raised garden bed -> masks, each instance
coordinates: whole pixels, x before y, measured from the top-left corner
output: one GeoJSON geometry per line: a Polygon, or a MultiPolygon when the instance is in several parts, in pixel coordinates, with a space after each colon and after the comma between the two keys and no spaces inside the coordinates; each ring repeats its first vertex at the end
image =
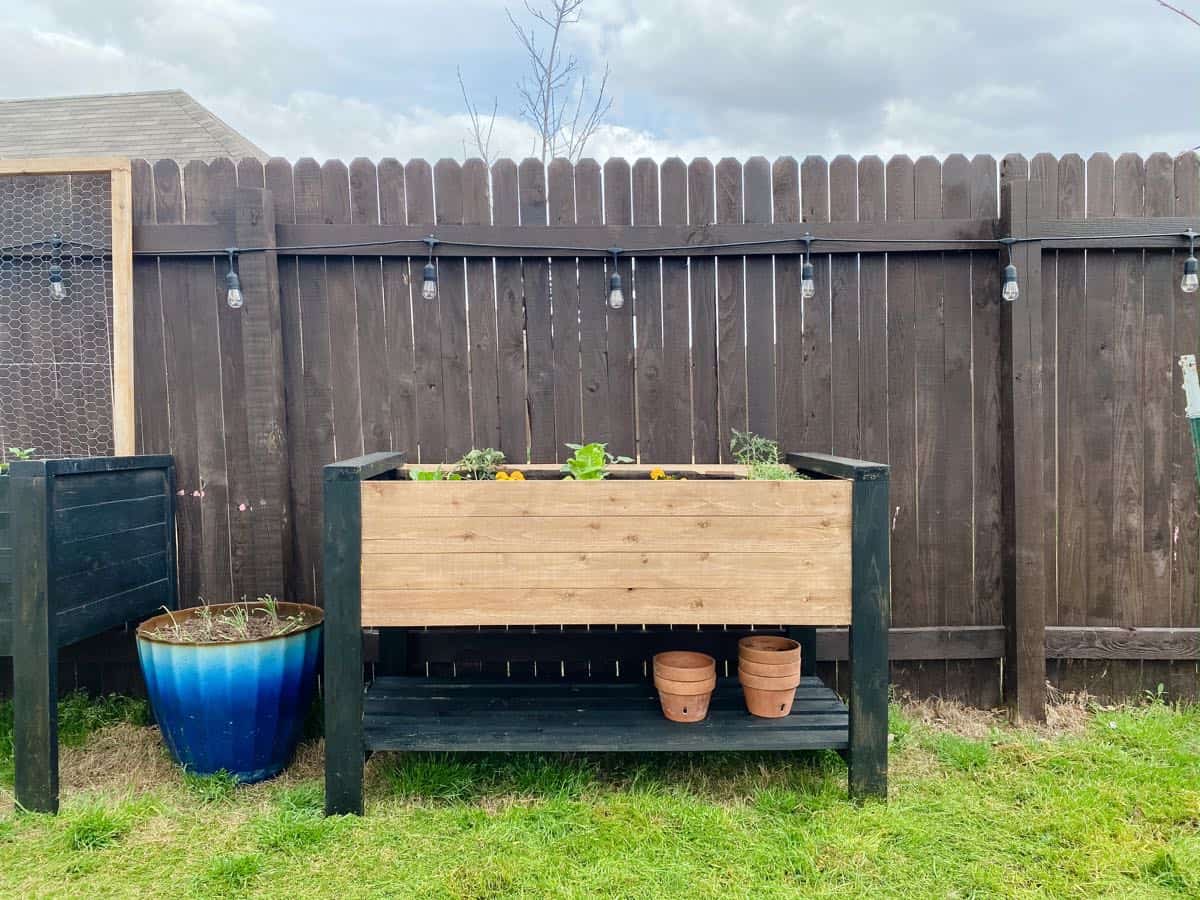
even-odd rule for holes
{"type": "Polygon", "coordinates": [[[737,466],[664,466],[677,480],[649,480],[650,466],[617,466],[608,480],[590,484],[560,481],[557,466],[509,466],[525,475],[524,483],[493,481],[413,481],[399,454],[378,454],[325,467],[325,528],[327,811],[360,813],[363,753],[373,750],[607,750],[834,749],[846,752],[854,795],[886,794],[887,608],[888,584],[887,467],[820,455],[790,455],[787,462],[809,476],[807,480],[749,481],[737,466]],[[405,629],[444,626],[643,624],[716,625],[738,622],[785,623],[802,642],[805,680],[792,715],[770,721],[749,716],[736,683],[719,683],[708,721],[681,725],[662,720],[652,684],[609,685],[566,680],[525,686],[498,679],[380,678],[363,692],[362,628],[405,629]],[[815,626],[851,626],[852,677],[849,709],[814,676],[815,626]]]}
{"type": "Polygon", "coordinates": [[[0,479],[0,654],[13,658],[15,797],[19,808],[54,813],[58,804],[57,727],[57,649],[176,604],[173,459],[169,455],[50,460],[16,460],[0,479]]]}

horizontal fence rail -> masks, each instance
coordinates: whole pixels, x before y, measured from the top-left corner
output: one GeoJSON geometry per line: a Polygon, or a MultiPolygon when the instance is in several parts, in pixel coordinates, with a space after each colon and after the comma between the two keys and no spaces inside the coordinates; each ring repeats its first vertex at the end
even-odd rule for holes
{"type": "MultiPolygon", "coordinates": [[[[1194,471],[1175,357],[1195,350],[1200,333],[1195,300],[1178,289],[1187,229],[1200,223],[1200,167],[1195,156],[894,157],[596,162],[315,161],[133,162],[138,450],[175,452],[178,467],[181,595],[185,602],[270,593],[320,600],[321,465],[371,451],[404,451],[411,462],[450,462],[472,447],[497,446],[513,461],[560,462],[566,441],[607,440],[612,451],[652,462],[729,462],[729,429],[751,429],[793,448],[882,461],[892,466],[892,619],[910,650],[896,653],[892,677],[906,689],[993,705],[1024,681],[1026,705],[1040,692],[1039,665],[1061,687],[1117,695],[1163,684],[1173,697],[1196,694],[1198,518],[1194,471]],[[246,307],[225,306],[226,247],[257,248],[236,257],[246,307]],[[1000,300],[1001,271],[1011,258],[1018,266],[1022,299],[1008,308],[1000,300]],[[605,307],[613,249],[628,301],[621,311],[605,307]],[[801,253],[810,235],[817,296],[800,300],[801,253]],[[433,234],[439,295],[425,302],[419,285],[433,234]]],[[[506,677],[591,677],[587,662],[557,645],[553,660],[488,659],[506,677]]],[[[831,632],[819,646],[836,678],[839,636],[831,632]]],[[[607,629],[615,641],[642,628],[607,629]]],[[[562,632],[594,635],[596,624],[562,632]]]]}

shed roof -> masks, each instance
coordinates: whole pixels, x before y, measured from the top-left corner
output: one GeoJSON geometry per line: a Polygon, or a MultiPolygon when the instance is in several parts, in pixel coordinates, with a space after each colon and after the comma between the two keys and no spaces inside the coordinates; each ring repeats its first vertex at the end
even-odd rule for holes
{"type": "Polygon", "coordinates": [[[160,91],[47,98],[0,100],[0,158],[23,158],[102,155],[152,159],[171,158],[184,162],[222,157],[254,157],[265,162],[269,155],[181,90],[160,91]]]}

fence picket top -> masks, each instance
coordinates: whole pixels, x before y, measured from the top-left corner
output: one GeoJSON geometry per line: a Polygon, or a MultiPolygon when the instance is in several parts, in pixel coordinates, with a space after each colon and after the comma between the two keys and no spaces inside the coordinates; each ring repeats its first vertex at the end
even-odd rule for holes
{"type": "Polygon", "coordinates": [[[1145,162],[1146,175],[1145,200],[1147,215],[1156,216],[1170,215],[1173,209],[1174,191],[1174,161],[1170,154],[1158,152],[1148,156],[1145,162]]]}
{"type": "Polygon", "coordinates": [[[887,162],[885,174],[886,216],[888,221],[910,220],[914,218],[915,202],[915,174],[913,161],[906,155],[896,155],[887,162]]]}
{"type": "Polygon", "coordinates": [[[1042,214],[1049,217],[1056,216],[1058,207],[1058,161],[1051,153],[1039,153],[1030,160],[1030,179],[1041,183],[1041,206],[1042,214]]]}
{"type": "Polygon", "coordinates": [[[799,220],[800,197],[800,185],[799,164],[793,156],[781,156],[772,161],[771,172],[773,203],[773,221],[778,222],[786,221],[795,222],[799,220]]]}
{"type": "Polygon", "coordinates": [[[432,168],[426,160],[418,158],[409,160],[404,166],[407,210],[408,224],[434,224],[433,172],[432,168]]]}
{"type": "Polygon", "coordinates": [[[520,208],[520,221],[522,225],[547,225],[546,171],[540,159],[525,158],[518,167],[518,192],[520,208]]]}
{"type": "Polygon", "coordinates": [[[802,162],[800,172],[802,212],[802,220],[808,222],[829,222],[829,167],[824,157],[809,155],[802,162]]]}
{"type": "Polygon", "coordinates": [[[485,161],[473,157],[463,164],[463,221],[467,224],[489,224],[491,219],[488,171],[485,161]]]}
{"type": "Polygon", "coordinates": [[[1088,158],[1086,168],[1086,208],[1088,217],[1111,217],[1114,213],[1114,161],[1108,153],[1096,153],[1088,158]]]}
{"type": "Polygon", "coordinates": [[[858,199],[858,166],[854,158],[846,154],[842,154],[835,157],[829,164],[830,191],[829,198],[831,220],[849,222],[856,221],[858,217],[857,207],[858,199]]]}
{"type": "Polygon", "coordinates": [[[1028,161],[1024,155],[1017,153],[1005,154],[1001,162],[1000,170],[1002,183],[1017,180],[1027,180],[1029,176],[1028,161]]]}
{"type": "Polygon", "coordinates": [[[349,164],[349,181],[351,222],[356,223],[377,224],[379,220],[378,175],[376,164],[365,157],[357,157],[349,164]]]}
{"type": "Polygon", "coordinates": [[[998,217],[997,164],[995,158],[987,154],[973,156],[970,162],[971,168],[971,216],[981,218],[994,218],[998,217]]]}
{"type": "Polygon", "coordinates": [[[1069,153],[1059,158],[1059,175],[1058,214],[1060,218],[1083,218],[1085,213],[1085,173],[1086,167],[1083,159],[1079,154],[1069,153]]]}
{"type": "Polygon", "coordinates": [[[518,173],[516,165],[511,159],[502,159],[495,162],[492,167],[493,209],[493,222],[497,225],[517,225],[519,218],[518,195],[518,173]]]}
{"type": "Polygon", "coordinates": [[[885,166],[881,158],[875,155],[869,155],[860,159],[858,165],[858,219],[863,222],[876,222],[884,220],[886,211],[885,188],[885,166]]]}
{"type": "Polygon", "coordinates": [[[688,190],[689,220],[691,224],[702,226],[715,223],[715,199],[714,167],[709,159],[701,157],[692,160],[688,166],[688,190]]]}
{"type": "Polygon", "coordinates": [[[271,192],[274,205],[276,223],[293,223],[295,219],[295,202],[292,165],[286,159],[275,157],[268,160],[264,169],[265,185],[271,192]]]}
{"type": "Polygon", "coordinates": [[[604,186],[604,200],[605,222],[609,224],[626,224],[630,222],[632,213],[631,182],[631,170],[627,161],[620,157],[612,157],[603,164],[604,186]]]}
{"type": "Polygon", "coordinates": [[[917,219],[936,219],[942,216],[942,193],[941,189],[942,171],[941,163],[933,156],[925,155],[918,158],[914,165],[914,175],[916,203],[915,215],[917,219]]]}
{"type": "Polygon", "coordinates": [[[1142,216],[1144,209],[1144,194],[1146,174],[1145,164],[1140,155],[1133,153],[1123,153],[1118,158],[1115,165],[1115,194],[1114,211],[1117,216],[1142,216]]]}
{"type": "Polygon", "coordinates": [[[661,211],[661,224],[687,224],[688,217],[687,204],[687,169],[681,158],[671,157],[662,163],[660,175],[662,192],[661,211]]]}
{"type": "Polygon", "coordinates": [[[437,224],[449,223],[461,224],[463,220],[463,200],[462,167],[457,161],[450,159],[441,159],[434,165],[435,207],[437,224]]]}
{"type": "Polygon", "coordinates": [[[236,164],[238,186],[260,188],[264,186],[265,171],[262,162],[254,157],[242,157],[236,164]]]}
{"type": "Polygon", "coordinates": [[[574,170],[570,161],[561,157],[551,160],[547,170],[547,197],[549,224],[553,226],[565,226],[575,224],[575,201],[574,170]]]}
{"type": "Polygon", "coordinates": [[[377,169],[377,177],[379,193],[379,211],[381,224],[405,224],[406,220],[405,176],[403,166],[394,158],[388,157],[379,161],[377,169]]]}
{"type": "Polygon", "coordinates": [[[603,191],[601,168],[595,159],[583,158],[574,167],[574,184],[576,207],[576,223],[582,225],[603,225],[602,202],[603,191]]]}
{"type": "Polygon", "coordinates": [[[740,224],[743,220],[743,201],[742,164],[735,159],[727,157],[721,159],[716,166],[716,213],[718,222],[740,224]]]}
{"type": "Polygon", "coordinates": [[[305,157],[299,160],[293,169],[293,186],[295,202],[295,219],[297,224],[311,224],[321,221],[321,173],[319,164],[314,159],[305,157]]]}

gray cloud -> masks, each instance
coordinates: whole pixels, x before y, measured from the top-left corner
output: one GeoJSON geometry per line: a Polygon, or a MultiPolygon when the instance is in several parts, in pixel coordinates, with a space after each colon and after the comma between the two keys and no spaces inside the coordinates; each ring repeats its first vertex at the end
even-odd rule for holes
{"type": "MultiPolygon", "coordinates": [[[[1200,30],[1148,0],[989,3],[765,0],[735,3],[712,0],[590,0],[571,47],[590,71],[610,61],[615,115],[590,148],[593,155],[718,155],[895,152],[1177,151],[1200,142],[1200,121],[1188,97],[1200,57],[1200,30]]],[[[10,0],[0,12],[0,95],[24,96],[183,87],[269,151],[289,156],[462,156],[465,127],[453,71],[458,64],[481,100],[498,93],[503,109],[515,109],[512,86],[522,61],[497,0],[389,3],[360,0],[239,3],[234,0],[166,0],[160,3],[10,0]]],[[[532,146],[529,129],[507,115],[497,129],[500,152],[523,156],[532,146]]]]}

